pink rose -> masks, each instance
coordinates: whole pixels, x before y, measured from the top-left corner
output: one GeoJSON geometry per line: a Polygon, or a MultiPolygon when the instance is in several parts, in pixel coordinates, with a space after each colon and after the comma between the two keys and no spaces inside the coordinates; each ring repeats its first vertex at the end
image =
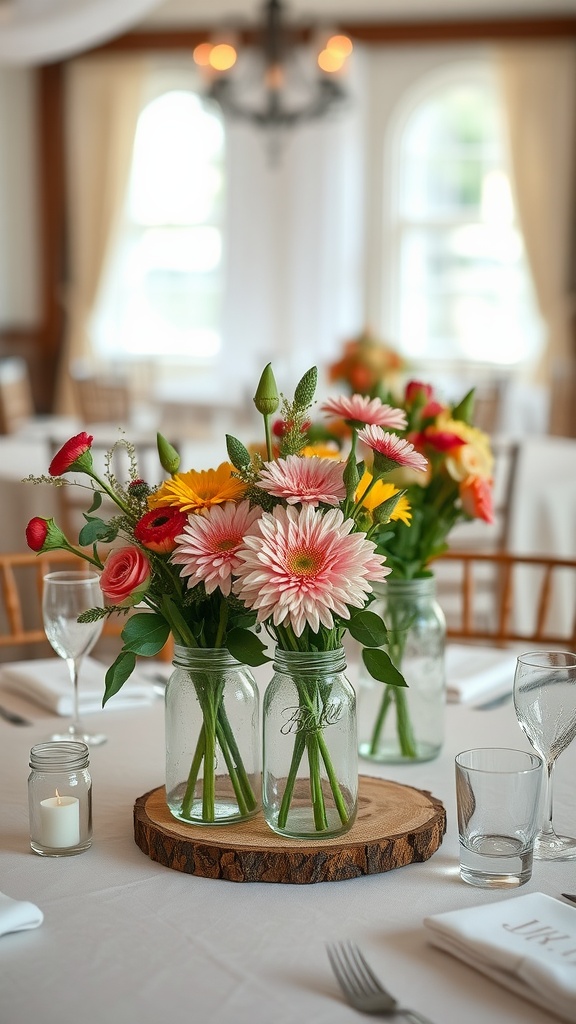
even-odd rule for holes
{"type": "Polygon", "coordinates": [[[151,566],[147,557],[140,549],[134,546],[127,546],[110,553],[107,558],[100,580],[101,590],[106,599],[115,605],[129,607],[138,603],[150,585],[151,566]]]}

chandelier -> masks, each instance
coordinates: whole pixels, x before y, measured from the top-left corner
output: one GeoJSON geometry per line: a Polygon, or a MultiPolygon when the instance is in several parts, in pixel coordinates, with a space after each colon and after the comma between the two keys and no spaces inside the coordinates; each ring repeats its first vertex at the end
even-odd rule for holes
{"type": "Polygon", "coordinates": [[[239,39],[232,34],[199,44],[194,51],[194,60],[202,69],[208,82],[207,96],[217,102],[225,116],[246,121],[265,129],[282,129],[322,117],[347,97],[342,80],[342,73],[352,49],[352,42],[346,35],[314,32],[310,30],[286,27],[283,20],[283,6],[280,0],[267,0],[264,6],[264,19],[260,28],[242,34],[246,41],[245,49],[240,50],[239,39]]]}

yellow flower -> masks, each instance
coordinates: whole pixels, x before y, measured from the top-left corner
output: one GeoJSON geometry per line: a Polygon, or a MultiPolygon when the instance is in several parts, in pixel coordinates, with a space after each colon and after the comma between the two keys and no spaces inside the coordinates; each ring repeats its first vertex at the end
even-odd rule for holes
{"type": "Polygon", "coordinates": [[[467,443],[452,450],[446,458],[446,468],[450,476],[456,481],[460,482],[471,476],[487,480],[492,480],[494,459],[492,454],[489,436],[477,428],[463,422],[442,415],[437,418],[436,425],[439,430],[455,434],[463,439],[467,443]]]}
{"type": "Polygon", "coordinates": [[[197,471],[193,470],[175,475],[164,482],[158,490],[149,497],[148,502],[150,508],[169,506],[185,512],[198,513],[212,506],[229,501],[238,501],[243,497],[246,489],[246,485],[232,475],[233,467],[230,463],[224,462],[215,469],[197,471]]]}
{"type": "Polygon", "coordinates": [[[328,458],[338,460],[342,459],[340,450],[336,444],[332,442],[315,442],[314,444],[308,445],[301,449],[299,454],[303,457],[315,457],[328,458]]]}
{"type": "MultiPolygon", "coordinates": [[[[377,507],[390,498],[399,493],[400,489],[391,483],[377,480],[367,496],[362,502],[362,507],[371,512],[377,507]]],[[[390,517],[391,522],[399,520],[409,526],[412,516],[410,504],[406,497],[402,495],[390,517]]],[[[365,471],[358,486],[355,497],[356,502],[366,490],[372,481],[372,476],[369,472],[365,471]]]]}

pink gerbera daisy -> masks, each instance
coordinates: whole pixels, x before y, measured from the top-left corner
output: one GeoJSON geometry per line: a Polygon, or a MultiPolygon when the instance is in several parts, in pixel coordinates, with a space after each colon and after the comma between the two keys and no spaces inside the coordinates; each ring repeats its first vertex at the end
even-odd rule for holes
{"type": "Polygon", "coordinates": [[[334,460],[316,457],[301,457],[297,455],[291,455],[266,463],[260,474],[258,484],[270,495],[285,499],[288,504],[304,503],[315,507],[321,502],[328,505],[337,505],[346,495],[346,489],[343,479],[345,464],[334,460]]]}
{"type": "Polygon", "coordinates": [[[397,430],[403,430],[406,426],[407,420],[405,411],[383,403],[379,398],[371,398],[359,394],[355,394],[349,397],[341,396],[330,399],[321,406],[322,410],[328,413],[355,423],[386,427],[397,430]]]}
{"type": "Polygon", "coordinates": [[[239,564],[237,553],[261,513],[261,508],[250,509],[249,501],[244,501],[239,504],[232,502],[212,506],[201,515],[190,515],[182,533],[176,540],[176,548],[171,557],[171,562],[182,565],[180,576],[189,577],[187,587],[191,589],[203,580],[208,595],[218,588],[227,596],[231,593],[232,575],[239,564]]]}
{"type": "Polygon", "coordinates": [[[423,471],[427,468],[428,463],[425,457],[417,451],[411,443],[394,434],[385,432],[378,426],[368,426],[359,432],[358,439],[374,451],[374,468],[379,473],[387,472],[400,466],[404,466],[423,471]]]}
{"type": "Polygon", "coordinates": [[[259,623],[271,618],[274,625],[289,624],[297,637],[301,635],[307,624],[317,634],[321,624],[331,630],[334,626],[334,615],[348,620],[350,616],[349,607],[363,608],[374,581],[382,581],[390,570],[383,565],[385,558],[375,553],[375,545],[361,532],[352,533],[355,524],[338,509],[322,512],[307,504],[299,510],[293,507],[276,506],[273,513],[264,513],[256,525],[255,533],[245,539],[245,547],[237,553],[241,563],[233,590],[248,607],[256,610],[259,623]]]}

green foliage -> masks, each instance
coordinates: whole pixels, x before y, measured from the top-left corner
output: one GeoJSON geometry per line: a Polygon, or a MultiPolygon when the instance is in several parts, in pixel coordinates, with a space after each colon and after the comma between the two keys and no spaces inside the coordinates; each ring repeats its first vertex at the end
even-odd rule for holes
{"type": "Polygon", "coordinates": [[[104,707],[107,701],[120,690],[124,683],[132,673],[134,669],[136,661],[135,655],[131,652],[123,651],[118,656],[106,673],[105,680],[105,690],[102,702],[102,707],[104,707]]]}
{"type": "Polygon", "coordinates": [[[79,543],[83,546],[90,546],[98,542],[109,543],[113,541],[118,533],[118,529],[113,523],[104,521],[97,517],[92,517],[85,513],[83,513],[86,523],[79,533],[79,543]]]}
{"type": "Polygon", "coordinates": [[[318,371],[315,365],[305,373],[297,385],[294,394],[294,403],[297,408],[307,410],[313,402],[318,380],[318,371]]]}
{"type": "Polygon", "coordinates": [[[389,685],[401,687],[407,687],[407,683],[401,674],[395,667],[387,653],[380,649],[363,649],[362,654],[362,658],[365,666],[370,675],[375,679],[389,685]]]}
{"type": "Polygon", "coordinates": [[[355,612],[351,615],[348,628],[352,637],[365,647],[374,648],[380,647],[387,643],[388,635],[384,622],[379,615],[366,609],[355,612]]]}
{"type": "Polygon", "coordinates": [[[266,647],[256,634],[247,629],[238,627],[233,629],[229,632],[227,637],[226,646],[231,655],[240,662],[254,667],[260,665],[267,663],[271,660],[265,653],[266,647]]]}
{"type": "Polygon", "coordinates": [[[78,617],[77,621],[81,623],[91,623],[107,617],[114,609],[110,607],[96,607],[81,613],[78,617]]]}
{"type": "Polygon", "coordinates": [[[124,642],[123,651],[149,657],[157,655],[163,648],[168,638],[170,631],[168,624],[162,616],[154,612],[141,612],[129,617],[122,631],[122,638],[124,642]]]}

